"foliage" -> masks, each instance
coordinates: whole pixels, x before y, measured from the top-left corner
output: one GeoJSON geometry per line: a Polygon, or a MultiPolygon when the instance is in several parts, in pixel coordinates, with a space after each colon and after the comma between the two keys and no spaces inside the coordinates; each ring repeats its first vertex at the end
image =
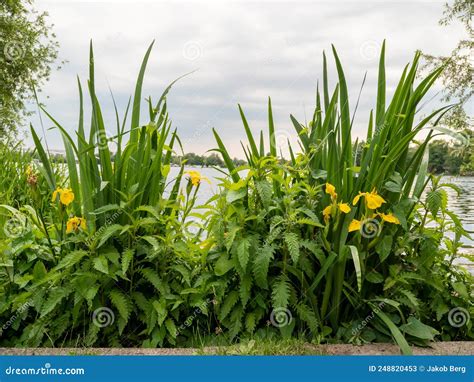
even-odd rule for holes
{"type": "MultiPolygon", "coordinates": [[[[423,160],[429,142],[435,135],[439,119],[451,108],[445,107],[433,112],[427,117],[417,121],[417,106],[442,71],[440,67],[416,84],[415,79],[420,55],[416,55],[412,64],[405,68],[390,103],[386,101],[384,50],[383,44],[380,60],[375,113],[369,116],[366,143],[362,147],[351,139],[352,122],[345,77],[337,52],[333,50],[339,81],[333,92],[329,93],[327,62],[324,55],[322,98],[318,90],[313,119],[305,126],[291,116],[302,152],[296,155],[290,145],[291,162],[287,167],[275,168],[276,154],[273,119],[269,102],[269,131],[270,155],[265,155],[263,132],[256,140],[240,108],[248,145],[243,147],[249,164],[248,175],[240,176],[240,169],[234,166],[219,135],[214,134],[233,183],[223,182],[224,194],[218,199],[212,233],[218,249],[208,257],[219,280],[223,303],[217,307],[218,322],[229,330],[231,337],[255,331],[282,310],[294,320],[279,328],[284,337],[295,331],[320,339],[332,331],[338,338],[350,340],[353,329],[372,311],[376,313],[370,323],[371,333],[370,341],[385,341],[392,337],[405,353],[411,352],[406,341],[418,343],[431,339],[408,328],[416,325],[435,335],[439,332],[424,323],[428,322],[439,328],[440,323],[433,323],[431,309],[414,310],[405,301],[419,299],[423,293],[421,289],[405,290],[405,297],[395,296],[386,284],[378,289],[376,285],[397,277],[394,283],[417,285],[416,279],[426,288],[430,288],[431,270],[420,262],[417,248],[410,239],[411,235],[428,242],[430,231],[415,213],[427,180],[427,164],[423,160]],[[410,145],[421,131],[427,127],[430,133],[412,151],[409,159],[410,145]],[[304,217],[298,214],[304,209],[310,212],[304,217]],[[385,310],[376,309],[382,301],[385,310]]],[[[439,270],[440,278],[450,277],[446,273],[451,264],[444,260],[445,253],[432,246],[443,268],[439,270]]],[[[472,295],[468,291],[458,303],[465,308],[472,309],[472,295]]],[[[464,274],[457,281],[464,285],[473,280],[464,274]]],[[[451,300],[446,294],[442,302],[447,303],[451,300]]]]}
{"type": "Polygon", "coordinates": [[[472,126],[472,117],[465,108],[468,104],[474,92],[472,87],[473,77],[473,69],[471,56],[474,45],[474,32],[472,25],[473,3],[469,0],[456,0],[451,4],[446,3],[443,17],[440,21],[440,25],[446,26],[457,20],[462,23],[465,28],[467,34],[467,38],[461,40],[449,56],[435,56],[427,54],[422,55],[426,61],[426,67],[431,69],[445,64],[446,68],[440,77],[444,86],[444,101],[458,100],[459,105],[450,112],[446,117],[446,123],[449,127],[461,130],[468,129],[472,126]]]}
{"type": "Polygon", "coordinates": [[[37,149],[32,153],[0,145],[5,160],[0,169],[7,180],[1,183],[2,199],[0,210],[3,233],[0,237],[0,318],[3,323],[0,346],[184,346],[213,341],[218,345],[233,343],[239,339],[250,340],[238,352],[270,353],[273,341],[304,342],[397,342],[404,354],[410,352],[409,344],[427,345],[431,340],[464,340],[474,338],[469,315],[462,325],[453,324],[452,311],[473,315],[473,277],[454,263],[460,257],[461,236],[469,237],[457,216],[447,209],[447,188],[459,189],[429,174],[426,156],[430,141],[447,130],[436,126],[450,107],[441,108],[420,119],[417,113],[420,103],[443,69],[439,68],[416,84],[419,55],[405,68],[391,100],[386,100],[384,48],[381,53],[375,112],[369,114],[366,140],[352,140],[352,119],[343,67],[334,48],[338,82],[330,94],[327,59],[323,56],[323,87],[317,94],[314,115],[306,126],[291,116],[300,147],[299,153],[289,145],[290,160],[278,157],[271,101],[268,105],[268,139],[254,136],[243,111],[239,108],[248,144],[243,146],[246,163],[235,163],[217,132],[213,131],[227,174],[220,179],[220,191],[204,205],[195,205],[203,177],[195,170],[185,171],[183,159],[176,179],[168,178],[173,158],[181,158],[180,141],[168,115],[166,96],[174,81],[155,103],[148,99],[148,123],[140,124],[143,80],[151,47],[146,52],[131,99],[121,119],[116,107],[116,133],[108,135],[95,89],[94,56],[91,44],[88,86],[91,114],[86,116],[81,81],[78,126],[74,136],[67,133],[60,122],[43,110],[62,135],[67,159],[63,164],[51,156],[34,128],[30,128],[37,149]],[[426,129],[429,133],[419,141],[419,133],[426,129]]]}
{"type": "Polygon", "coordinates": [[[198,242],[199,235],[188,233],[194,223],[188,220],[201,179],[197,174],[188,179],[185,191],[179,192],[184,170],[183,165],[177,179],[167,181],[174,144],[179,141],[168,118],[166,100],[167,88],[154,107],[149,99],[149,123],[141,127],[139,121],[142,84],[148,57],[152,47],[148,49],[138,77],[132,109],[130,130],[125,130],[128,108],[122,121],[117,120],[117,136],[106,137],[100,105],[95,94],[93,53],[91,44],[89,89],[92,106],[91,124],[86,138],[82,89],[79,81],[80,106],[77,142],[73,140],[59,123],[45,111],[63,136],[68,168],[68,184],[54,175],[53,165],[35,130],[31,130],[41,164],[35,176],[44,180],[48,185],[47,194],[32,198],[33,204],[21,205],[19,210],[6,205],[0,207],[10,214],[10,220],[21,221],[21,232],[12,232],[2,243],[2,257],[0,313],[3,317],[14,316],[19,306],[29,305],[2,340],[5,345],[21,344],[31,346],[93,346],[159,346],[176,344],[178,335],[185,339],[191,329],[179,326],[197,306],[204,312],[208,304],[200,286],[202,279],[200,258],[202,250],[198,242]],[[112,142],[117,146],[113,166],[109,146],[112,142]],[[122,138],[129,134],[126,144],[122,138]]]}
{"type": "Polygon", "coordinates": [[[10,0],[0,3],[0,136],[13,132],[22,121],[22,115],[26,113],[25,105],[28,100],[33,97],[34,88],[39,91],[43,83],[48,80],[51,70],[51,66],[57,58],[58,43],[54,34],[51,30],[52,26],[47,23],[47,12],[39,13],[32,8],[32,0],[10,0]]]}
{"type": "Polygon", "coordinates": [[[462,133],[466,136],[467,145],[457,142],[459,141],[450,142],[443,140],[436,140],[430,143],[429,148],[429,163],[428,168],[431,173],[438,174],[445,174],[470,176],[474,174],[474,131],[470,130],[466,130],[462,133]]]}

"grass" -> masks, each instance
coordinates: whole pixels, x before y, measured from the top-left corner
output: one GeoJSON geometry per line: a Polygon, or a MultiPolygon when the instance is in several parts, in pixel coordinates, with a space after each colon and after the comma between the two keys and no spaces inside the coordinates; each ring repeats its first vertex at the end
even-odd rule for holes
{"type": "Polygon", "coordinates": [[[255,340],[251,340],[243,341],[235,345],[210,348],[203,348],[196,352],[197,355],[279,355],[325,355],[322,351],[314,347],[309,343],[302,340],[295,339],[281,340],[255,340]]]}

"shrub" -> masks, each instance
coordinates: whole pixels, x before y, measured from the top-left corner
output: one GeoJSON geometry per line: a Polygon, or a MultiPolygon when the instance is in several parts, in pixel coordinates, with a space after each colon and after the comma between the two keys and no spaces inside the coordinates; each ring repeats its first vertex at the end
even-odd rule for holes
{"type": "Polygon", "coordinates": [[[39,170],[49,186],[46,205],[23,205],[20,211],[6,206],[15,216],[20,216],[27,222],[21,235],[10,238],[7,250],[4,254],[8,259],[2,274],[1,315],[14,315],[18,307],[26,303],[30,306],[15,323],[5,344],[23,344],[31,346],[85,345],[132,346],[153,346],[176,343],[178,334],[185,338],[191,329],[178,327],[198,305],[204,311],[207,305],[204,292],[199,288],[201,248],[198,241],[199,235],[189,235],[188,231],[194,223],[187,218],[192,208],[201,180],[199,173],[190,174],[184,193],[179,190],[185,167],[183,162],[176,178],[168,182],[171,156],[178,139],[167,114],[166,96],[171,86],[166,89],[155,106],[149,98],[149,123],[140,126],[141,89],[147,61],[152,47],[146,52],[137,81],[131,114],[131,129],[125,128],[130,102],[122,120],[117,117],[116,135],[110,136],[105,127],[99,102],[96,95],[94,77],[94,58],[91,44],[89,90],[92,107],[91,124],[86,138],[82,89],[79,81],[80,103],[76,143],[58,121],[44,111],[62,133],[67,162],[68,183],[54,176],[53,165],[35,130],[31,130],[42,165],[39,170]],[[111,143],[116,144],[117,150],[112,161],[111,143]],[[111,320],[105,326],[100,318],[111,320]]]}
{"type": "MultiPolygon", "coordinates": [[[[406,339],[425,344],[440,332],[422,322],[428,322],[439,328],[440,324],[433,320],[433,310],[438,306],[431,293],[430,309],[422,309],[415,303],[432,286],[430,269],[425,264],[429,251],[435,251],[440,279],[452,277],[456,281],[437,280],[438,288],[447,283],[467,286],[472,278],[467,274],[459,275],[444,258],[446,252],[437,248],[444,236],[431,237],[426,220],[419,220],[419,201],[428,181],[425,156],[428,144],[437,134],[439,120],[451,107],[446,106],[417,121],[416,116],[420,102],[441,72],[441,67],[415,85],[419,54],[415,55],[413,62],[404,69],[391,101],[386,101],[384,57],[385,45],[383,45],[380,60],[375,113],[370,112],[365,145],[351,139],[353,120],[349,107],[348,92],[343,69],[335,49],[333,51],[339,80],[333,92],[329,93],[327,63],[324,55],[322,96],[317,91],[316,106],[312,119],[306,127],[291,116],[302,152],[296,155],[290,145],[290,163],[278,166],[273,119],[269,101],[269,143],[270,155],[266,155],[263,134],[256,140],[240,107],[240,111],[248,142],[244,149],[249,165],[248,175],[242,176],[233,164],[219,135],[215,132],[216,140],[232,180],[223,184],[224,194],[216,208],[212,234],[216,247],[209,261],[220,284],[223,301],[218,310],[219,323],[229,329],[232,337],[261,328],[269,321],[279,328],[283,335],[289,335],[295,328],[319,340],[332,330],[336,337],[351,341],[361,333],[353,328],[371,313],[369,341],[394,338],[406,354],[410,352],[406,339]],[[418,142],[414,140],[423,129],[429,129],[427,137],[418,142]],[[285,326],[272,320],[284,311],[285,326]],[[421,244],[430,246],[426,253],[419,250],[421,244]],[[409,161],[408,156],[411,143],[415,145],[409,161]]],[[[456,302],[464,309],[473,309],[468,285],[456,302]]],[[[446,308],[453,305],[446,294],[442,299],[443,308],[437,311],[438,320],[447,313],[446,308]]],[[[467,235],[455,216],[451,213],[458,235],[467,235]]]]}

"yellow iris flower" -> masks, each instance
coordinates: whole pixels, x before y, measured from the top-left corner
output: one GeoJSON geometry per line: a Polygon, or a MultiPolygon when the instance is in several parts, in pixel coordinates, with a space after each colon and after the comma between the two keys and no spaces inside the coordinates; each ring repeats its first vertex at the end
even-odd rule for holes
{"type": "Polygon", "coordinates": [[[193,170],[186,171],[186,173],[187,174],[188,174],[190,179],[193,186],[197,186],[202,182],[200,181],[204,180],[209,183],[210,183],[209,179],[208,178],[203,176],[197,171],[193,170]]]}
{"type": "Polygon", "coordinates": [[[339,208],[341,212],[346,213],[346,214],[350,212],[351,210],[351,209],[348,203],[344,203],[340,202],[338,205],[339,208]]]}
{"type": "Polygon", "coordinates": [[[331,196],[332,202],[331,204],[323,209],[323,215],[325,223],[327,224],[331,216],[333,209],[333,207],[337,206],[337,207],[341,212],[346,213],[350,213],[351,209],[348,203],[345,203],[341,202],[337,203],[337,195],[336,191],[335,186],[329,183],[326,183],[326,185],[325,192],[331,196]]]}
{"type": "Polygon", "coordinates": [[[325,208],[324,207],[323,213],[324,221],[327,223],[329,220],[332,210],[332,205],[330,205],[325,208]]]}
{"type": "Polygon", "coordinates": [[[325,192],[331,196],[331,199],[335,200],[337,198],[337,194],[336,191],[335,186],[329,183],[326,183],[326,185],[325,192]]]}
{"type": "Polygon", "coordinates": [[[358,219],[353,219],[349,225],[348,230],[348,232],[356,231],[360,230],[361,226],[361,221],[357,220],[358,219]]]}
{"type": "Polygon", "coordinates": [[[57,197],[59,193],[59,198],[61,203],[66,206],[68,206],[74,199],[74,194],[72,190],[67,188],[63,189],[58,187],[53,193],[52,198],[53,203],[57,198],[57,197]]]}
{"type": "Polygon", "coordinates": [[[386,201],[379,195],[375,189],[373,189],[370,193],[366,192],[365,193],[359,192],[359,193],[353,200],[353,205],[356,205],[359,201],[359,199],[363,196],[365,199],[366,204],[367,208],[374,210],[378,208],[384,203],[386,203],[386,201]]]}
{"type": "Polygon", "coordinates": [[[83,218],[74,216],[74,217],[68,219],[66,226],[66,233],[69,233],[77,231],[80,228],[84,230],[86,229],[86,220],[83,218]]]}
{"type": "Polygon", "coordinates": [[[378,215],[385,221],[394,224],[400,224],[400,222],[398,218],[391,213],[386,214],[382,213],[378,213],[378,215]]]}

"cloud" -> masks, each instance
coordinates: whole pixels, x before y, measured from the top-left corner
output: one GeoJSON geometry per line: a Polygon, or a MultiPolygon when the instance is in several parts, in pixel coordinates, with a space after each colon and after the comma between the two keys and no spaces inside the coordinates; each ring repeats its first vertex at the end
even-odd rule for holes
{"type": "MultiPolygon", "coordinates": [[[[97,2],[79,1],[71,2],[36,0],[37,7],[48,11],[61,45],[60,56],[70,62],[59,72],[53,73],[42,94],[51,96],[44,100],[49,111],[71,131],[77,126],[78,100],[76,75],[80,76],[86,90],[89,40],[93,39],[94,45],[98,96],[104,103],[104,116],[111,131],[116,127],[109,92],[110,85],[122,113],[133,90],[140,63],[148,45],[155,39],[155,45],[149,63],[143,91],[144,97],[150,95],[156,100],[169,82],[183,74],[198,69],[196,72],[178,82],[169,95],[169,109],[174,125],[178,127],[187,151],[202,153],[215,146],[210,128],[215,126],[229,146],[233,155],[242,157],[239,140],[244,136],[236,103],[242,104],[254,129],[266,129],[266,97],[272,97],[276,125],[283,131],[291,131],[290,112],[303,121],[312,115],[317,82],[322,76],[322,50],[326,51],[333,85],[335,80],[331,43],[336,46],[345,69],[353,109],[365,72],[367,78],[358,110],[354,133],[364,136],[369,112],[375,102],[378,50],[383,39],[387,39],[387,85],[391,92],[404,66],[418,49],[435,54],[447,54],[463,34],[461,27],[440,27],[437,22],[442,13],[443,2],[368,1],[364,2],[305,1],[253,2],[245,1],[221,2],[206,1],[158,2],[143,1],[97,2]]],[[[60,149],[61,143],[58,133],[48,132],[48,140],[51,147],[60,149]]],[[[39,128],[38,117],[33,117],[32,122],[39,128]]],[[[144,112],[142,122],[146,124],[144,112]]]]}

